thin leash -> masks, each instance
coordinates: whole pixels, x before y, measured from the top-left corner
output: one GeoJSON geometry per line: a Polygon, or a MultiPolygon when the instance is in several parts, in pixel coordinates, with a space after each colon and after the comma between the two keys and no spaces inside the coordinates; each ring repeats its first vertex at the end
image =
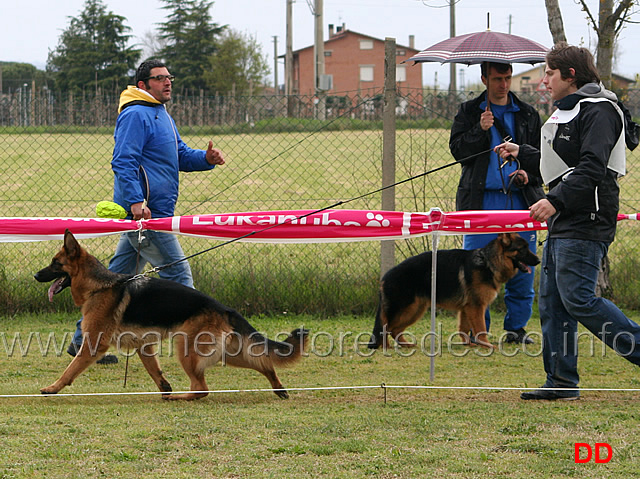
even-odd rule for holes
{"type": "MultiPolygon", "coordinates": [[[[456,165],[461,164],[477,156],[493,151],[493,148],[488,149],[433,169],[375,190],[347,200],[339,201],[333,204],[284,221],[280,223],[273,224],[262,229],[253,231],[198,252],[164,265],[155,267],[142,273],[137,274],[128,279],[128,281],[133,281],[172,266],[213,250],[264,232],[279,226],[303,219],[309,216],[343,205],[403,184],[456,165]]],[[[140,222],[140,228],[144,227],[140,222]]]]}
{"type": "MultiPolygon", "coordinates": [[[[506,200],[505,209],[512,209],[513,205],[512,188],[515,182],[518,175],[517,171],[521,169],[520,161],[516,158],[510,155],[502,161],[498,168],[502,185],[502,189],[503,193],[507,196],[506,200]],[[512,175],[507,184],[505,184],[504,172],[503,169],[507,164],[511,164],[514,160],[516,163],[516,172],[512,175]]],[[[503,138],[503,142],[513,142],[512,136],[508,135],[503,138]]]]}

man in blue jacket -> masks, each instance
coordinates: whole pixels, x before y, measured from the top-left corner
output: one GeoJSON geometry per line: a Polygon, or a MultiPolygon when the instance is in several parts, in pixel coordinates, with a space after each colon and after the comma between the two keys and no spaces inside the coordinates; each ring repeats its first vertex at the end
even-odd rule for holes
{"type": "MultiPolygon", "coordinates": [[[[157,60],[150,60],[142,63],[137,69],[134,86],[130,86],[121,94],[114,136],[115,140],[112,163],[114,175],[114,200],[128,212],[127,218],[137,220],[173,216],[179,192],[179,171],[205,171],[226,163],[222,154],[210,140],[206,151],[189,148],[181,139],[174,121],[166,110],[165,105],[171,98],[173,77],[163,63],[157,60]]],[[[137,232],[122,233],[114,255],[109,264],[109,269],[117,273],[132,274],[139,272],[148,263],[154,266],[161,266],[186,258],[177,238],[172,234],[145,230],[141,244],[137,232]]],[[[185,260],[159,272],[159,276],[193,288],[193,280],[189,263],[185,260]]],[[[81,319],[77,325],[77,329],[68,352],[74,356],[82,344],[81,319]]],[[[117,363],[117,357],[109,354],[97,362],[104,363],[117,363]]]]}

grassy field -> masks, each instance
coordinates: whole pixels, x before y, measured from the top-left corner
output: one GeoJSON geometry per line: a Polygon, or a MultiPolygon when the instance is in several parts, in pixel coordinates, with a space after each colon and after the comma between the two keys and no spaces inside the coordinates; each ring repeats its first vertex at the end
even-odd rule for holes
{"type": "MultiPolygon", "coordinates": [[[[9,316],[0,319],[0,433],[2,440],[0,479],[46,477],[56,478],[117,477],[191,478],[196,477],[235,478],[307,477],[450,478],[628,478],[640,475],[637,435],[640,376],[636,367],[607,351],[604,355],[600,343],[585,334],[580,343],[581,388],[599,391],[583,390],[581,401],[532,403],[519,400],[520,389],[536,387],[544,381],[539,337],[532,349],[525,352],[511,344],[487,356],[485,350],[447,346],[447,338],[455,331],[454,318],[438,315],[438,337],[444,338],[435,358],[435,380],[430,383],[428,350],[374,352],[361,346],[372,328],[372,318],[351,316],[324,317],[286,315],[249,318],[253,325],[270,336],[302,326],[311,330],[310,354],[294,367],[278,371],[283,384],[290,389],[291,398],[285,402],[266,390],[269,382],[255,371],[216,367],[207,372],[209,388],[220,392],[196,402],[165,402],[156,395],[107,395],[111,393],[154,392],[153,383],[136,357],[130,360],[126,389],[123,385],[124,359],[117,366],[93,366],[62,392],[80,395],[49,397],[36,396],[8,397],[37,394],[40,387],[50,384],[70,361],[64,349],[75,320],[65,315],[9,316]],[[610,443],[614,455],[607,464],[574,464],[574,443],[610,443]],[[25,350],[30,332],[33,344],[25,350]],[[612,388],[637,389],[612,392],[612,388]]],[[[189,385],[175,358],[162,356],[161,363],[175,390],[185,390],[189,385]]],[[[426,319],[410,329],[420,339],[428,332],[426,319]]],[[[539,334],[538,319],[533,318],[528,329],[539,334]]]]}

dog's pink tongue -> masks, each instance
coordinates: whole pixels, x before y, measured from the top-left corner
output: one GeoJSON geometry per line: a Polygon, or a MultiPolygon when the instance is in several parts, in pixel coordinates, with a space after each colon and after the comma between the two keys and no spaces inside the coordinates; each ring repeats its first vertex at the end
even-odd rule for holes
{"type": "Polygon", "coordinates": [[[59,292],[60,292],[60,284],[64,281],[64,277],[57,279],[53,282],[48,290],[48,297],[50,302],[53,302],[53,296],[59,292]]]}
{"type": "Polygon", "coordinates": [[[53,297],[55,293],[55,290],[57,286],[55,282],[50,286],[50,287],[48,290],[48,297],[50,302],[53,302],[53,297]]]}

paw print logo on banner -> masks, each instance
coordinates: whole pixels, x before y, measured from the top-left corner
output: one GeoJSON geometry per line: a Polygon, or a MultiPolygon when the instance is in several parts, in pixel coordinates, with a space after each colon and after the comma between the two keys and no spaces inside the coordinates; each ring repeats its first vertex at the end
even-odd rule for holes
{"type": "Polygon", "coordinates": [[[370,221],[365,225],[368,227],[387,227],[390,225],[390,221],[385,219],[382,214],[366,213],[366,218],[370,221]]]}

